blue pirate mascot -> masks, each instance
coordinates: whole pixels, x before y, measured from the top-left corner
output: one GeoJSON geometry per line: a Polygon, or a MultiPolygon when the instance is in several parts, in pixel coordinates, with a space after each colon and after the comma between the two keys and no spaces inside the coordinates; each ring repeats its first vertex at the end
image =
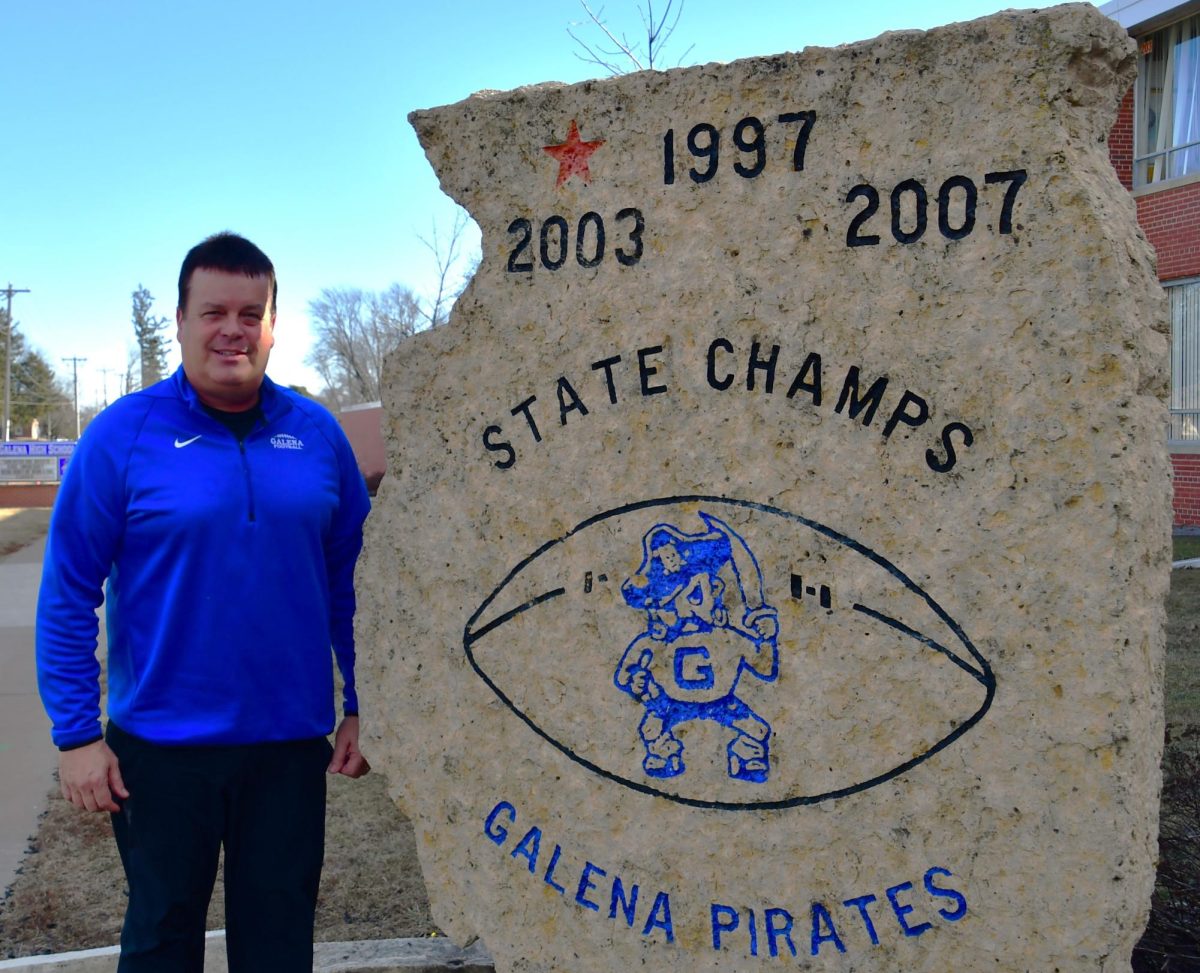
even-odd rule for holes
{"type": "Polygon", "coordinates": [[[669,524],[657,524],[644,535],[642,561],[636,573],[622,584],[622,594],[627,605],[646,614],[647,628],[628,645],[613,676],[617,687],[641,703],[646,710],[638,730],[645,749],[643,769],[652,778],[672,778],[684,772],[683,744],[672,730],[685,722],[698,719],[713,721],[735,731],[728,747],[728,773],[733,779],[761,783],[768,779],[770,725],[735,694],[742,673],[747,670],[765,682],[774,682],[778,674],[777,611],[765,602],[761,573],[755,558],[742,538],[719,518],[700,512],[706,531],[688,534],[669,524]],[[733,589],[742,606],[741,618],[735,622],[726,599],[733,589]]]}

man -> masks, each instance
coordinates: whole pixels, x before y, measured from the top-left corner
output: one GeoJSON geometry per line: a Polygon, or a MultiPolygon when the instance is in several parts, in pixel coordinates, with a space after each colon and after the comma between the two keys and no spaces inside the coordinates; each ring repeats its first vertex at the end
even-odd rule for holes
{"type": "Polygon", "coordinates": [[[274,338],[277,286],[273,264],[254,244],[225,232],[193,247],[181,266],[176,322],[183,366],[163,382],[118,400],[91,423],[79,444],[59,492],[51,523],[37,614],[38,683],[59,750],[62,793],[83,810],[109,812],[130,889],[118,971],[202,971],[206,913],[222,845],[225,851],[227,948],[231,973],[311,970],[313,921],[324,843],[325,771],[359,778],[370,769],[359,749],[353,637],[353,575],[369,501],[351,449],[333,417],[319,405],[276,385],[264,375],[274,338]],[[100,730],[96,611],[103,591],[108,613],[108,732],[100,730]],[[332,748],[326,739],[335,724],[331,646],[344,681],[344,712],[332,748]]]}

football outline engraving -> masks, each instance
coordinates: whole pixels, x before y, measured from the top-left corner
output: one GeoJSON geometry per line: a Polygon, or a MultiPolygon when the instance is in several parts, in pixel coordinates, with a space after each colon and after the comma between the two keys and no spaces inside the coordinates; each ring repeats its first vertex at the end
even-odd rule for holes
{"type": "Polygon", "coordinates": [[[778,810],[814,804],[864,791],[902,775],[954,743],[983,719],[995,698],[996,682],[990,665],[970,640],[960,625],[928,593],[889,560],[841,532],[797,514],[755,501],[711,495],[682,495],[645,500],[627,504],[590,516],[562,535],[547,542],[517,563],[474,611],[463,628],[463,648],[470,665],[492,692],[533,732],[575,762],[603,778],[644,794],[689,806],[721,810],[778,810]],[[508,621],[568,593],[560,586],[545,590],[475,628],[483,616],[514,579],[542,556],[591,526],[627,514],[686,504],[726,507],[778,517],[804,527],[873,563],[923,603],[953,635],[959,647],[966,650],[965,657],[900,620],[856,602],[851,609],[885,626],[901,638],[912,640],[946,658],[983,687],[984,700],[976,711],[927,748],[887,770],[858,782],[815,793],[797,795],[775,800],[719,800],[674,793],[643,780],[633,779],[599,765],[560,741],[540,725],[500,687],[481,664],[474,649],[475,644],[508,621]]]}

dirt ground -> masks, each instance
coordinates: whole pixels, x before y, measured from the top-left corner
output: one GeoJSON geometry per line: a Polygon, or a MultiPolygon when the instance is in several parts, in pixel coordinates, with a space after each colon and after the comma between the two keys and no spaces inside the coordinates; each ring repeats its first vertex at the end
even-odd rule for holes
{"type": "Polygon", "coordinates": [[[0,556],[13,553],[45,534],[48,525],[50,513],[49,509],[22,509],[0,508],[0,556]]]}
{"type": "MultiPolygon", "coordinates": [[[[330,784],[325,866],[317,917],[317,940],[338,941],[440,935],[430,916],[427,897],[417,862],[412,827],[386,796],[383,779],[375,773],[357,782],[335,777],[330,784]]],[[[55,790],[19,875],[0,904],[0,959],[116,944],[124,905],[123,880],[107,817],[76,812],[55,790]]],[[[1175,570],[1168,608],[1166,703],[1168,749],[1200,751],[1200,570],[1175,570]]],[[[0,509],[0,553],[11,552],[43,533],[47,519],[43,510],[12,514],[0,509]]],[[[210,929],[224,926],[219,877],[208,924],[210,929]]]]}
{"type": "MultiPolygon", "coordinates": [[[[124,880],[107,816],[80,812],[65,801],[55,788],[16,880],[0,901],[0,959],[113,945],[118,942],[125,901],[124,880]]],[[[412,827],[386,795],[383,777],[374,773],[357,781],[330,777],[325,861],[316,925],[319,942],[427,936],[436,932],[419,868],[412,827]]],[[[15,511],[0,509],[0,555],[14,552],[45,533],[49,512],[44,510],[15,511]]],[[[224,927],[223,894],[219,877],[208,919],[208,929],[224,927]]]]}
{"type": "MultiPolygon", "coordinates": [[[[0,905],[0,959],[113,945],[118,942],[125,903],[124,882],[107,815],[79,812],[54,791],[28,855],[8,895],[0,905]]],[[[430,916],[426,893],[416,860],[413,828],[385,795],[383,778],[374,774],[357,781],[332,777],[328,806],[325,862],[316,921],[317,941],[338,941],[427,936],[437,931],[430,916]]],[[[222,881],[219,876],[208,918],[208,929],[224,928],[222,881]]]]}

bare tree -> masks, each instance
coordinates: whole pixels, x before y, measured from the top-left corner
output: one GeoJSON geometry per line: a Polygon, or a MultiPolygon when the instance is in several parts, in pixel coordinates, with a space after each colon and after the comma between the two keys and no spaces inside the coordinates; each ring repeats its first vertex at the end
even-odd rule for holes
{"type": "MultiPolygon", "coordinates": [[[[587,22],[573,24],[567,28],[567,33],[585,53],[575,53],[583,61],[597,65],[613,75],[662,67],[662,52],[677,27],[684,8],[684,0],[666,0],[659,5],[659,13],[656,15],[654,0],[646,0],[636,6],[641,21],[642,35],[637,41],[630,41],[626,33],[608,25],[603,7],[595,11],[586,0],[579,1],[588,18],[587,22]],[[591,44],[572,28],[586,27],[590,25],[600,32],[602,39],[598,44],[591,44]]],[[[690,45],[672,66],[679,66],[695,45],[690,45]]]]}
{"type": "Polygon", "coordinates": [[[476,253],[463,273],[463,234],[471,223],[466,211],[460,208],[447,238],[439,233],[436,222],[430,238],[418,237],[434,256],[438,273],[433,293],[421,300],[408,288],[396,283],[378,294],[357,288],[326,288],[308,307],[315,342],[304,360],[318,372],[325,386],[315,397],[334,410],[350,405],[381,399],[384,358],[416,331],[445,324],[451,309],[478,265],[479,257],[476,253]]]}
{"type": "Polygon", "coordinates": [[[383,362],[386,355],[396,348],[402,340],[415,332],[424,314],[412,292],[398,284],[394,284],[385,291],[377,293],[348,288],[328,288],[323,290],[320,297],[310,302],[309,311],[314,333],[314,346],[306,357],[306,363],[314,367],[325,383],[325,397],[336,407],[379,400],[381,396],[383,362]]]}
{"type": "Polygon", "coordinates": [[[134,391],[139,387],[137,383],[140,366],[140,355],[137,348],[130,346],[127,350],[126,363],[124,373],[121,378],[121,387],[120,394],[124,395],[134,391]]]}
{"type": "Polygon", "coordinates": [[[462,235],[469,223],[469,218],[465,210],[460,208],[457,213],[447,241],[440,240],[436,222],[433,228],[431,239],[418,237],[434,256],[438,272],[437,283],[434,295],[425,302],[419,311],[429,327],[435,327],[445,323],[455,301],[478,266],[478,257],[474,260],[465,272],[456,278],[452,276],[461,256],[462,235]]]}

